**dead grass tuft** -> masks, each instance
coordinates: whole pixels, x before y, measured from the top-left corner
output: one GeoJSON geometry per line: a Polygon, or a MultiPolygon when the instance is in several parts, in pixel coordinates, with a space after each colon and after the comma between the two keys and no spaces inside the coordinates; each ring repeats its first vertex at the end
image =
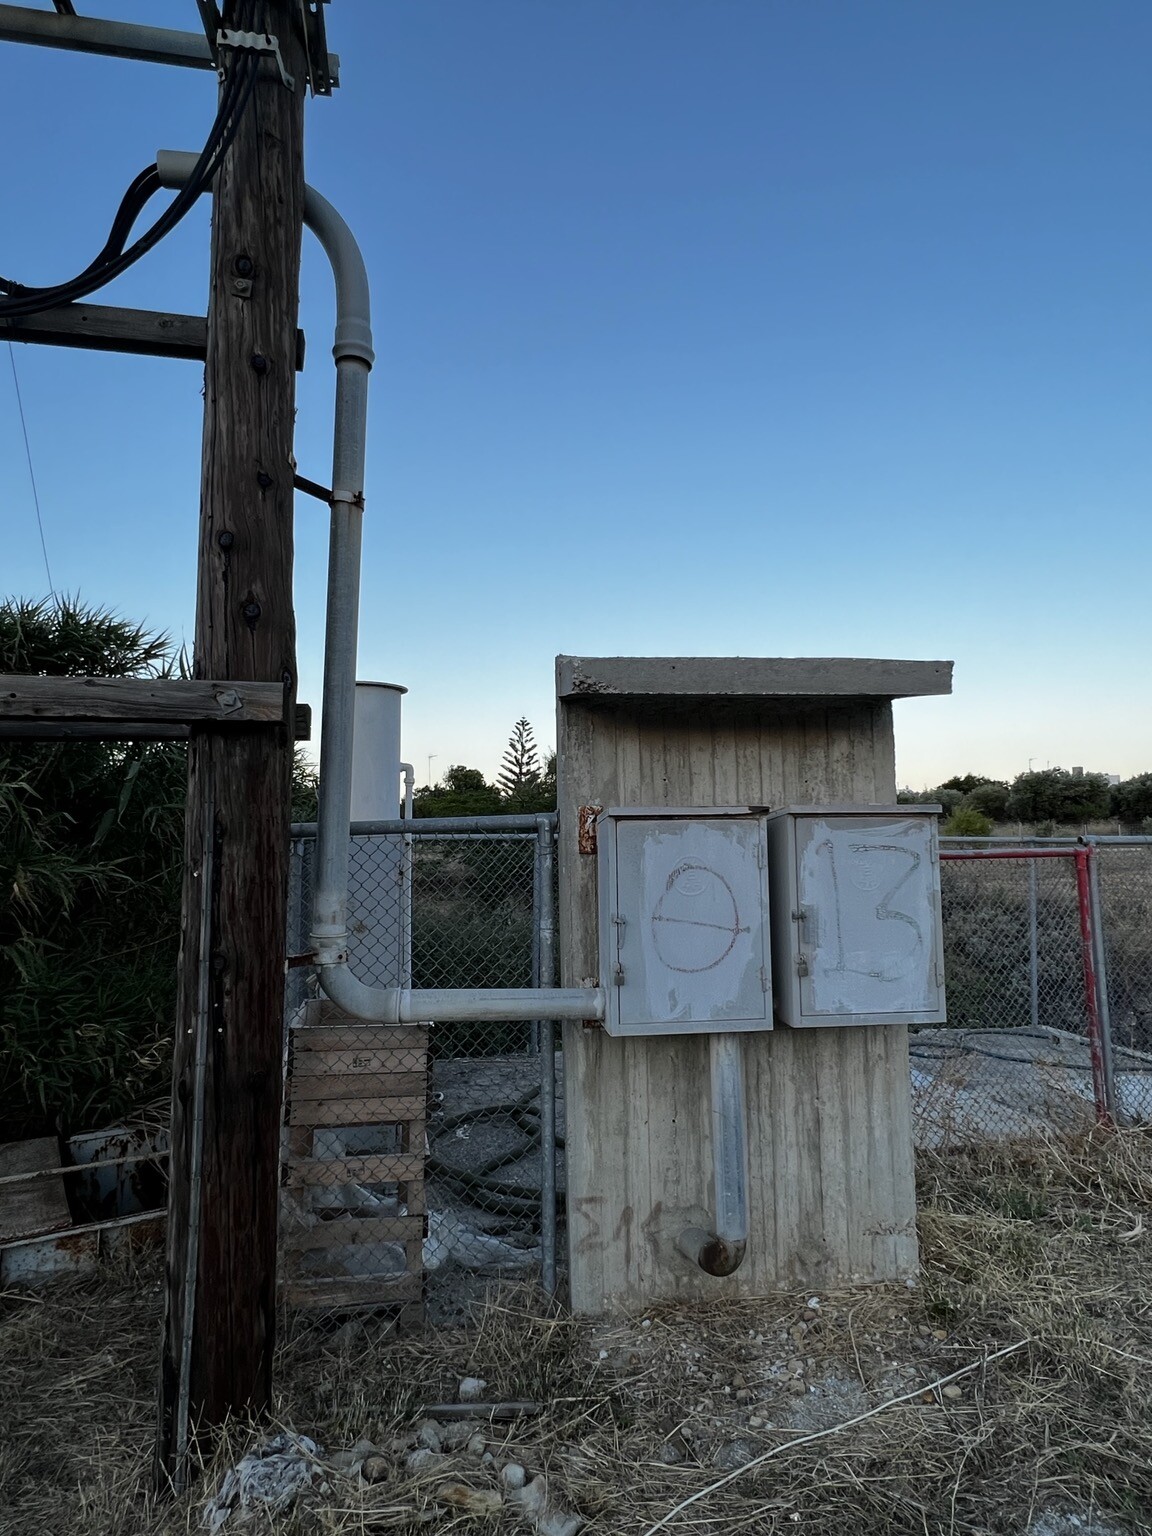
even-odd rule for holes
{"type": "MultiPolygon", "coordinates": [[[[375,1485],[338,1474],[290,1515],[247,1527],[292,1536],[520,1530],[510,1510],[484,1524],[435,1501],[446,1474],[473,1487],[498,1487],[498,1466],[512,1458],[548,1474],[553,1493],[605,1536],[806,1531],[824,1536],[1021,1536],[1061,1531],[1134,1532],[1152,1527],[1152,1303],[1152,1140],[1146,1132],[1092,1133],[1075,1142],[931,1152],[920,1155],[922,1276],[919,1287],[821,1296],[813,1309],[805,1295],[709,1305],[661,1306],[635,1317],[590,1323],[559,1314],[523,1285],[494,1292],[469,1327],[398,1339],[386,1321],[356,1319],[335,1330],[298,1321],[286,1328],[279,1353],[277,1421],[337,1452],[367,1437],[392,1460],[389,1476],[375,1485]],[[542,1416],[485,1429],[492,1465],[458,1451],[446,1465],[405,1473],[401,1450],[422,1404],[452,1399],[464,1375],[484,1376],[490,1399],[533,1399],[546,1405],[542,1416]],[[1075,1527],[1072,1514],[1101,1523],[1075,1527]]],[[[0,1462],[5,1536],[169,1536],[198,1529],[200,1501],[261,1431],[233,1425],[191,1496],[160,1507],[148,1495],[160,1295],[158,1271],[143,1269],[0,1299],[0,1462]]]]}

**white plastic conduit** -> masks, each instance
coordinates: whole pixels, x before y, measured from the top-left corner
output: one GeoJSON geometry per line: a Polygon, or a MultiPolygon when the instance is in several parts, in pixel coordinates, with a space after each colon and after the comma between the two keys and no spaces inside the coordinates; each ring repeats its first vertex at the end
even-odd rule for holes
{"type": "MultiPolygon", "coordinates": [[[[368,379],[373,362],[369,284],[361,252],[347,224],[331,204],[311,187],[305,188],[304,221],[319,240],[329,258],[335,280],[337,313],[333,351],[337,372],[334,437],[316,869],[311,938],[321,987],[335,1003],[354,1017],[381,1023],[464,1020],[604,1019],[604,989],[464,989],[448,991],[369,987],[352,975],[348,967],[347,905],[352,761],[368,379]]],[[[186,183],[198,157],[187,152],[160,151],[155,162],[163,186],[178,188],[186,183]]]]}

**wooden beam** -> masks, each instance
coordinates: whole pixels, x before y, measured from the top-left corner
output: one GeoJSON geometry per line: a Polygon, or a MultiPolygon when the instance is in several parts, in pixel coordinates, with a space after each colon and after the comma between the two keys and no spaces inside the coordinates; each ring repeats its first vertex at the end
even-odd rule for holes
{"type": "MultiPolygon", "coordinates": [[[[180,978],[175,1034],[165,1321],[161,1361],[158,1473],[184,1472],[183,1423],[205,1436],[234,1415],[266,1412],[271,1403],[275,1337],[286,915],[292,757],[287,731],[196,731],[190,743],[180,978]]],[[[274,34],[294,89],[286,89],[276,68],[263,61],[237,135],[214,184],[194,656],[198,677],[274,684],[294,701],[296,662],[292,593],[295,354],[303,209],[303,109],[307,73],[294,0],[226,0],[226,27],[274,34]],[[237,293],[238,266],[252,279],[237,293]]],[[[227,50],[223,65],[230,75],[240,56],[227,50]]]]}
{"type": "Polygon", "coordinates": [[[77,677],[48,677],[24,674],[0,675],[0,721],[126,721],[189,725],[210,722],[218,726],[277,725],[286,721],[285,690],[282,683],[220,680],[77,677]]]}
{"type": "MultiPolygon", "coordinates": [[[[0,336],[10,341],[202,361],[206,361],[207,319],[202,316],[80,303],[49,308],[29,316],[0,319],[0,336]]],[[[305,340],[303,331],[297,329],[295,365],[298,372],[304,367],[305,340]]]]}
{"type": "MultiPolygon", "coordinates": [[[[228,720],[199,722],[196,726],[185,724],[166,724],[143,720],[91,721],[35,719],[31,720],[5,719],[0,714],[0,740],[50,741],[55,740],[96,740],[108,742],[137,742],[171,740],[187,740],[194,730],[237,729],[228,720]]],[[[309,705],[297,703],[294,712],[293,739],[298,742],[311,740],[311,709],[309,705]]]]}

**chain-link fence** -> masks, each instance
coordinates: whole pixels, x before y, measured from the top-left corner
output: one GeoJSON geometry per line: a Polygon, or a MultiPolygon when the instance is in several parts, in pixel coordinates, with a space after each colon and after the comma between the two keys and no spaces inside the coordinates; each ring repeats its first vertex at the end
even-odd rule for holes
{"type": "Polygon", "coordinates": [[[941,885],[947,980],[948,1026],[915,1031],[910,1039],[914,1124],[920,1145],[1032,1136],[1070,1131],[1111,1116],[1128,1119],[1152,1118],[1152,1028],[1148,1003],[1152,981],[1152,937],[1147,920],[1152,902],[1152,847],[1142,844],[987,847],[946,845],[942,854],[941,885]]]}
{"type": "MultiPolygon", "coordinates": [[[[293,971],[289,1011],[284,1202],[282,1235],[285,1294],[290,1304],[337,1310],[394,1303],[413,1317],[422,1299],[439,1321],[461,1315],[494,1275],[533,1275],[555,1285],[557,1144],[562,1144],[550,1023],[448,1022],[409,1028],[358,1024],[317,999],[306,966],[293,971]]],[[[349,860],[350,968],[365,984],[423,989],[521,988],[551,981],[554,897],[551,818],[496,818],[481,830],[457,830],[418,820],[354,836],[349,860]]],[[[314,839],[299,835],[292,844],[289,949],[306,956],[314,839]]]]}

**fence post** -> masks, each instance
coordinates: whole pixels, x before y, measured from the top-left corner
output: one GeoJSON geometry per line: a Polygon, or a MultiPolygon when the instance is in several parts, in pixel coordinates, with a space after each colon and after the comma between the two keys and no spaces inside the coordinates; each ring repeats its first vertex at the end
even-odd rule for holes
{"type": "Polygon", "coordinates": [[[1031,1028],[1035,1032],[1039,1025],[1039,981],[1038,958],[1038,894],[1037,861],[1034,857],[1028,860],[1029,878],[1029,946],[1030,968],[1030,1016],[1031,1028]]]}
{"type": "MultiPolygon", "coordinates": [[[[539,1024],[541,1173],[541,1284],[547,1294],[554,1295],[557,1288],[557,1258],[555,1060],[554,1021],[542,1019],[539,1024]]],[[[537,818],[539,985],[550,988],[556,985],[556,939],[554,897],[554,838],[552,817],[544,815],[537,818]]]]}
{"type": "Polygon", "coordinates": [[[1105,1058],[1105,1046],[1101,1022],[1095,958],[1093,911],[1089,863],[1090,853],[1087,847],[1081,846],[1074,849],[1082,961],[1095,1106],[1098,1121],[1102,1124],[1110,1124],[1111,1116],[1105,1058]]]}
{"type": "Polygon", "coordinates": [[[1116,1091],[1103,910],[1100,892],[1098,850],[1092,845],[1087,845],[1087,864],[1089,875],[1089,897],[1095,974],[1098,1004],[1105,1101],[1110,1118],[1116,1119],[1119,1108],[1116,1091]]]}

